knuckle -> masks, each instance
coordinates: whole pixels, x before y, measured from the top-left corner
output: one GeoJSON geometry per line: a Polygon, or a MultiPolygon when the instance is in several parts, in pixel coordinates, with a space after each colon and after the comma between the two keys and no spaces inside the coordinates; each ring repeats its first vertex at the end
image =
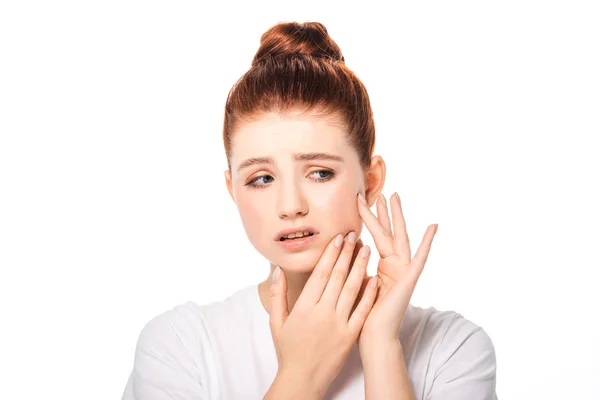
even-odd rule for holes
{"type": "Polygon", "coordinates": [[[278,295],[278,288],[274,286],[276,285],[271,285],[269,292],[271,298],[279,296],[278,295]]]}

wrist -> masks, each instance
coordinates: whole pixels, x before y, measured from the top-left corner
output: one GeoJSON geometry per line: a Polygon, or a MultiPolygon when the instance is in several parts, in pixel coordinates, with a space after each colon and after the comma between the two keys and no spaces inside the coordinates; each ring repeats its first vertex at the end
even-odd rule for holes
{"type": "Polygon", "coordinates": [[[364,371],[365,387],[365,394],[367,399],[380,399],[387,398],[416,400],[409,376],[408,369],[404,359],[403,348],[399,340],[370,342],[361,349],[361,359],[364,371]]]}
{"type": "Polygon", "coordinates": [[[314,380],[304,374],[287,369],[282,370],[278,370],[273,383],[264,399],[307,400],[321,400],[326,392],[327,387],[323,388],[318,385],[314,380]]]}
{"type": "Polygon", "coordinates": [[[377,339],[363,338],[359,343],[359,351],[361,358],[365,358],[371,356],[376,356],[380,354],[385,354],[391,352],[401,352],[403,351],[401,343],[399,338],[377,339]]]}

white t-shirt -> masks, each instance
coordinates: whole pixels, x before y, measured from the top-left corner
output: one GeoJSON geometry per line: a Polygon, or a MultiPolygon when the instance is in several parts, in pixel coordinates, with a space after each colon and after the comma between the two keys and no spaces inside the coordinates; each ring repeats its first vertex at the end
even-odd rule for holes
{"type": "MultiPolygon", "coordinates": [[[[197,400],[262,399],[275,378],[278,363],[269,325],[269,315],[261,303],[257,284],[239,290],[224,300],[203,305],[187,302],[157,316],[147,323],[140,333],[135,352],[134,366],[126,385],[122,400],[197,400]]],[[[410,379],[418,400],[496,400],[496,357],[492,342],[484,330],[457,313],[450,311],[439,311],[432,307],[425,309],[409,305],[400,329],[400,338],[410,379]]],[[[340,372],[330,385],[324,399],[339,400],[364,399],[364,376],[357,344],[355,344],[340,372]]]]}

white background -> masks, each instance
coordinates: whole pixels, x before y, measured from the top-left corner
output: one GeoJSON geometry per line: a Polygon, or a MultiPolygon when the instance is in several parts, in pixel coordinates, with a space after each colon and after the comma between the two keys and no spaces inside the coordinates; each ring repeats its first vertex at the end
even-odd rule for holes
{"type": "MultiPolygon", "coordinates": [[[[440,223],[431,254],[413,298],[414,305],[456,310],[485,329],[494,342],[498,361],[497,389],[500,399],[599,399],[600,391],[598,305],[599,232],[600,36],[598,3],[593,1],[438,1],[391,3],[273,2],[217,3],[150,1],[4,1],[0,6],[0,399],[119,399],[133,364],[134,347],[141,328],[154,316],[188,300],[204,303],[217,300],[268,276],[268,264],[248,242],[223,178],[226,162],[222,141],[223,106],[230,87],[249,67],[263,32],[278,21],[322,21],[369,92],[377,126],[377,151],[389,166],[384,194],[400,193],[414,251],[429,223],[440,223]]],[[[372,245],[372,238],[363,234],[364,243],[372,245]]]]}

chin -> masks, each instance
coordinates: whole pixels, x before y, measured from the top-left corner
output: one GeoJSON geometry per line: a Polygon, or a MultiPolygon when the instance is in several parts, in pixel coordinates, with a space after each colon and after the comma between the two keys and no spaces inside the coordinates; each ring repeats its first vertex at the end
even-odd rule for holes
{"type": "Polygon", "coordinates": [[[286,272],[301,273],[310,273],[313,271],[321,256],[323,250],[316,248],[305,250],[298,252],[287,252],[280,250],[275,254],[271,254],[268,258],[272,264],[282,267],[286,272]]]}

